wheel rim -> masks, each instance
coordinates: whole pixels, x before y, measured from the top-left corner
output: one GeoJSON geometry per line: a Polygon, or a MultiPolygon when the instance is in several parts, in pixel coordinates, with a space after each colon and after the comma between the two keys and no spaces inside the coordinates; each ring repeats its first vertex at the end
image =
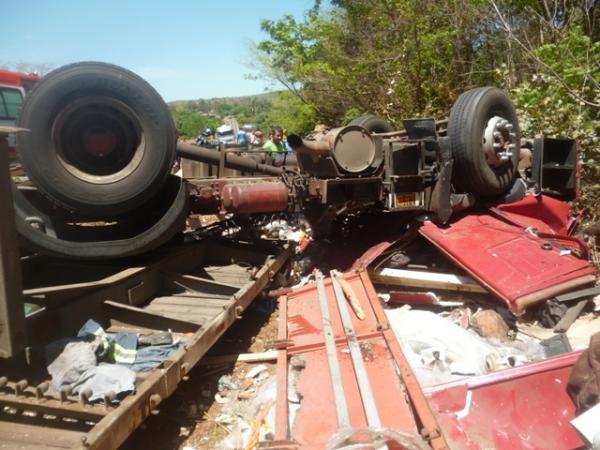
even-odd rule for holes
{"type": "Polygon", "coordinates": [[[124,103],[114,98],[96,97],[82,97],[71,103],[57,115],[52,128],[52,140],[57,158],[66,171],[79,180],[94,184],[110,184],[125,178],[135,171],[142,161],[145,149],[145,137],[136,114],[124,103]]]}
{"type": "Polygon", "coordinates": [[[496,168],[501,166],[511,160],[513,154],[516,149],[516,135],[513,131],[514,126],[510,121],[503,117],[499,116],[494,116],[488,120],[486,127],[483,133],[482,146],[482,150],[487,162],[491,167],[496,168]]]}

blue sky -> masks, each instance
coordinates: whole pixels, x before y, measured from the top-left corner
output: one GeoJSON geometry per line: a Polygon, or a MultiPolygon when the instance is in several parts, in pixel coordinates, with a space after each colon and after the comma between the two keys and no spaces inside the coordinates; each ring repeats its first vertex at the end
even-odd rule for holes
{"type": "Polygon", "coordinates": [[[253,71],[247,65],[251,57],[249,45],[266,37],[260,30],[260,19],[279,19],[285,14],[291,14],[300,19],[314,5],[314,0],[232,0],[228,1],[190,0],[21,0],[2,3],[3,35],[0,41],[0,66],[13,66],[17,63],[46,64],[55,67],[78,61],[103,61],[123,66],[139,74],[155,87],[166,101],[189,99],[249,95],[263,93],[269,86],[263,81],[246,80],[243,75],[253,71]]]}

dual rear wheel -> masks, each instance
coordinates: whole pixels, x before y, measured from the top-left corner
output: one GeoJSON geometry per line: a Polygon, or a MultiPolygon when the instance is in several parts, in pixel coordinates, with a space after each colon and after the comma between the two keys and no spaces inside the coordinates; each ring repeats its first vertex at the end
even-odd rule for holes
{"type": "MultiPolygon", "coordinates": [[[[460,96],[451,109],[447,131],[450,149],[454,162],[452,182],[457,189],[480,197],[496,196],[505,193],[513,184],[517,171],[519,156],[520,131],[515,108],[510,99],[504,91],[491,87],[482,87],[467,91],[460,96]]],[[[395,130],[382,116],[365,115],[351,121],[349,125],[359,125],[374,133],[385,133],[395,130]]]]}

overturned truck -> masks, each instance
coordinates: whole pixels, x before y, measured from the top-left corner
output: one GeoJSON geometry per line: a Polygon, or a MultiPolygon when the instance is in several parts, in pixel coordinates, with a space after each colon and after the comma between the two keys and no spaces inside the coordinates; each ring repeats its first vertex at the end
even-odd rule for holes
{"type": "MultiPolygon", "coordinates": [[[[43,79],[28,97],[19,118],[18,154],[30,182],[10,186],[21,253],[36,256],[23,259],[24,290],[6,292],[8,350],[0,379],[0,403],[10,415],[0,426],[15,441],[61,422],[55,437],[62,447],[115,448],[176,388],[206,351],[285,266],[292,249],[285,243],[232,242],[218,238],[181,238],[189,213],[231,213],[237,216],[284,212],[303,212],[317,236],[337,235],[338,227],[371,214],[400,216],[398,235],[416,223],[422,233],[517,313],[532,302],[594,281],[593,268],[576,255],[552,259],[556,271],[523,274],[528,283],[539,283],[530,290],[506,288],[518,267],[502,273],[502,278],[490,274],[500,267],[494,258],[505,257],[497,250],[518,234],[527,256],[580,245],[567,236],[574,226],[567,209],[543,194],[570,200],[577,195],[576,142],[566,139],[522,140],[514,107],[504,92],[494,88],[477,88],[460,95],[447,120],[417,119],[404,121],[404,130],[397,130],[377,116],[361,116],[344,127],[315,132],[309,137],[288,136],[294,153],[275,156],[249,150],[239,155],[222,146],[217,149],[177,143],[175,127],[167,106],[153,88],[135,74],[113,65],[83,62],[58,69],[43,79]],[[52,389],[38,351],[49,340],[76,335],[85,319],[92,318],[107,331],[149,334],[158,331],[170,331],[175,339],[188,339],[154,371],[139,376],[136,394],[124,399],[109,391],[97,402],[86,390],[52,389]],[[249,176],[230,178],[183,179],[170,173],[176,156],[241,171],[249,176]],[[492,252],[486,245],[488,234],[477,235],[479,260],[465,257],[481,210],[473,210],[474,224],[462,210],[482,204],[487,218],[493,211],[495,235],[492,252]],[[23,322],[22,304],[9,298],[24,299],[30,309],[23,322]],[[550,250],[540,247],[540,238],[552,243],[550,250]],[[46,256],[62,258],[44,267],[46,256]],[[557,226],[542,226],[549,216],[557,226]],[[538,222],[534,216],[541,211],[546,215],[538,222]],[[521,200],[528,188],[534,194],[521,200]],[[533,165],[525,164],[533,151],[533,165]]],[[[9,233],[2,233],[2,249],[17,247],[9,233]]],[[[4,273],[20,278],[14,266],[4,263],[4,273]]]]}
{"type": "Polygon", "coordinates": [[[243,157],[228,151],[177,143],[175,126],[167,106],[153,88],[135,74],[115,66],[98,63],[80,63],[63,67],[49,74],[36,87],[23,106],[18,125],[30,131],[18,134],[18,155],[33,186],[13,187],[17,228],[24,247],[40,252],[78,259],[110,259],[144,253],[165,243],[179,233],[191,208],[199,212],[227,212],[247,214],[281,211],[304,211],[316,234],[329,235],[336,220],[365,211],[428,212],[436,223],[446,223],[453,212],[472,205],[475,199],[502,199],[508,191],[513,198],[525,192],[527,181],[566,199],[573,199],[577,191],[575,144],[572,140],[540,139],[526,144],[538,148],[530,180],[516,177],[522,149],[518,121],[514,107],[507,95],[497,88],[477,88],[460,95],[447,120],[417,119],[404,121],[404,130],[398,131],[380,117],[363,115],[345,127],[318,132],[305,139],[292,135],[288,138],[294,154],[271,157],[260,152],[247,152],[243,157]],[[264,175],[260,178],[185,180],[170,174],[175,156],[264,175]]]}

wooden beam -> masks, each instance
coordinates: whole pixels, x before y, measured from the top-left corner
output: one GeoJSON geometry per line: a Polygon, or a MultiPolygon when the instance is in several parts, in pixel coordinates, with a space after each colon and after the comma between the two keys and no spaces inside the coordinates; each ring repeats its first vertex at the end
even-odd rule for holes
{"type": "Polygon", "coordinates": [[[373,283],[397,286],[447,290],[476,293],[489,293],[486,289],[474,281],[471,277],[460,275],[423,271],[385,268],[378,272],[370,274],[373,283]]]}

